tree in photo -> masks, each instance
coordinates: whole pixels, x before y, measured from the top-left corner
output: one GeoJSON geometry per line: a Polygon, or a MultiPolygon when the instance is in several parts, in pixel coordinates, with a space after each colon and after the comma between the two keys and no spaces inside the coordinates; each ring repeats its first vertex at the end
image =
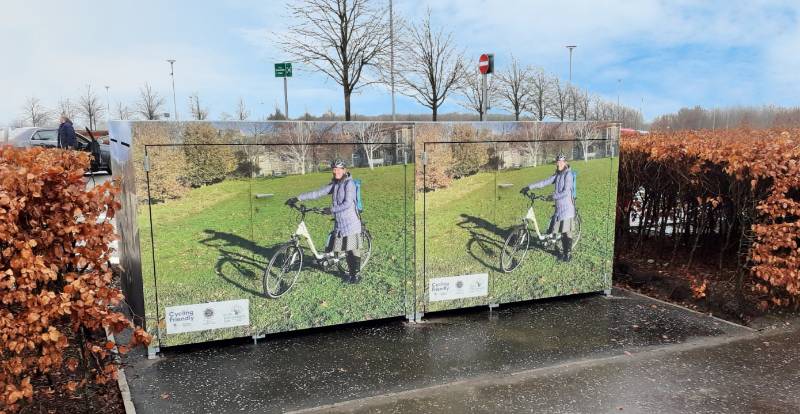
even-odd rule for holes
{"type": "Polygon", "coordinates": [[[78,105],[78,112],[86,121],[90,130],[95,130],[97,126],[97,119],[102,116],[106,108],[101,103],[99,98],[92,90],[92,85],[88,83],[85,93],[80,97],[78,105]]]}
{"type": "Polygon", "coordinates": [[[24,121],[34,127],[43,126],[51,119],[51,113],[43,106],[38,98],[32,97],[25,101],[25,103],[22,108],[23,109],[22,116],[24,121]]]}
{"type": "Polygon", "coordinates": [[[499,83],[498,92],[502,100],[502,106],[514,114],[515,120],[518,122],[521,114],[528,111],[531,100],[531,68],[521,66],[512,54],[511,64],[508,68],[498,74],[498,79],[499,83]]]}
{"type": "Polygon", "coordinates": [[[178,136],[177,124],[167,123],[132,123],[132,136],[136,136],[137,144],[132,147],[132,164],[135,168],[136,190],[139,202],[148,203],[148,191],[151,197],[150,202],[161,202],[174,199],[179,199],[187,193],[189,189],[184,177],[187,170],[187,164],[185,154],[181,147],[166,145],[177,143],[173,136],[178,136]],[[150,171],[146,173],[144,169],[145,145],[150,145],[147,155],[150,171]],[[149,187],[147,180],[149,174],[149,187]]]}
{"type": "Polygon", "coordinates": [[[450,145],[446,144],[436,144],[435,141],[443,141],[445,136],[445,128],[441,125],[430,124],[418,126],[415,131],[414,150],[417,166],[423,166],[415,169],[415,184],[418,191],[426,192],[448,187],[452,183],[453,179],[448,173],[454,161],[450,145]]]}
{"type": "Polygon", "coordinates": [[[276,34],[279,44],[286,53],[298,61],[310,65],[336,82],[342,87],[344,98],[345,120],[351,120],[351,96],[353,92],[376,81],[367,80],[365,76],[367,71],[375,67],[382,59],[382,55],[387,52],[390,38],[386,7],[373,0],[303,0],[289,7],[290,13],[297,21],[287,32],[276,34]]]}
{"type": "Polygon", "coordinates": [[[447,97],[459,88],[466,75],[466,70],[462,52],[458,50],[452,32],[445,33],[443,29],[437,30],[432,26],[430,9],[422,22],[411,26],[408,37],[404,42],[399,54],[398,69],[399,83],[401,87],[400,92],[412,98],[432,111],[432,120],[436,122],[439,107],[446,101],[447,97]]]}
{"type": "Polygon", "coordinates": [[[280,140],[286,144],[278,147],[282,156],[293,164],[301,175],[306,175],[308,164],[314,140],[314,135],[309,124],[301,122],[282,125],[279,132],[280,140]]]}
{"type": "Polygon", "coordinates": [[[457,144],[452,144],[452,162],[447,172],[451,177],[456,179],[472,175],[478,172],[489,163],[490,159],[487,145],[480,142],[468,142],[471,141],[476,141],[478,132],[470,124],[459,124],[451,127],[448,135],[450,140],[461,142],[457,144]]]}
{"type": "Polygon", "coordinates": [[[583,160],[588,161],[590,147],[592,143],[600,138],[600,132],[596,124],[588,122],[580,122],[568,125],[568,130],[578,141],[581,147],[583,160]]]}
{"type": "Polygon", "coordinates": [[[525,142],[522,144],[522,153],[526,158],[526,165],[534,167],[538,165],[542,143],[543,136],[545,125],[538,123],[523,123],[517,125],[525,142]]]}
{"type": "Polygon", "coordinates": [[[192,123],[185,126],[183,133],[184,150],[187,166],[185,178],[190,186],[195,187],[217,183],[222,181],[236,169],[236,158],[232,146],[219,144],[231,143],[232,137],[229,130],[223,133],[208,123],[192,123]]]}
{"type": "Polygon", "coordinates": [[[138,114],[142,116],[143,119],[148,120],[156,120],[160,119],[163,105],[164,105],[164,98],[160,97],[156,91],[152,90],[151,86],[147,83],[140,89],[140,98],[136,105],[138,114]]]}
{"type": "Polygon", "coordinates": [[[389,132],[385,131],[381,124],[373,122],[360,122],[350,125],[343,124],[343,134],[349,137],[351,141],[354,141],[360,145],[366,157],[370,170],[374,169],[376,158],[375,154],[380,152],[386,141],[386,137],[389,132]]]}

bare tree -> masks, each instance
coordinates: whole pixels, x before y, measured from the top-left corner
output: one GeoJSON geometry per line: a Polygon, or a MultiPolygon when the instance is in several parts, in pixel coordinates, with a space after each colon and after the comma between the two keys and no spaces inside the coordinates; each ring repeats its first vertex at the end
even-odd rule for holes
{"type": "Polygon", "coordinates": [[[530,67],[521,67],[514,56],[512,54],[511,64],[506,70],[502,71],[498,74],[499,85],[498,92],[501,97],[504,101],[504,107],[515,115],[515,121],[519,121],[520,114],[529,110],[531,92],[531,73],[532,71],[530,67]]]}
{"type": "Polygon", "coordinates": [[[74,119],[76,114],[77,109],[75,105],[71,102],[69,98],[61,98],[58,102],[56,110],[57,110],[59,116],[63,115],[70,119],[74,119]]]}
{"type": "Polygon", "coordinates": [[[197,92],[189,96],[189,107],[192,118],[196,120],[206,120],[208,117],[208,108],[201,107],[199,96],[197,92]]]}
{"type": "Polygon", "coordinates": [[[293,17],[300,22],[290,27],[287,34],[280,33],[276,34],[280,46],[288,54],[301,62],[312,66],[326,75],[343,87],[345,118],[348,122],[351,118],[351,95],[355,90],[374,82],[364,79],[364,71],[379,62],[389,45],[389,33],[385,10],[381,7],[373,7],[374,0],[302,0],[296,5],[290,5],[289,9],[293,17]]]}
{"type": "Polygon", "coordinates": [[[568,106],[571,113],[571,120],[578,120],[579,118],[578,111],[579,113],[579,106],[583,96],[583,91],[575,85],[568,85],[567,88],[568,106]]]}
{"type": "Polygon", "coordinates": [[[449,94],[458,89],[466,74],[465,65],[462,53],[456,50],[456,46],[451,32],[445,34],[443,30],[435,31],[431,24],[431,13],[430,8],[425,18],[420,24],[411,25],[407,44],[403,46],[398,66],[399,83],[401,87],[401,92],[413,98],[426,107],[432,110],[432,120],[436,122],[438,109],[444,102],[449,94]]]}
{"type": "Polygon", "coordinates": [[[535,68],[532,72],[529,78],[530,100],[529,108],[537,120],[543,121],[550,112],[550,92],[552,84],[552,79],[542,68],[535,68]]]}
{"type": "MultiPolygon", "coordinates": [[[[482,83],[481,74],[466,74],[462,83],[459,88],[461,95],[464,99],[458,104],[465,108],[477,112],[481,121],[484,119],[484,113],[482,83]]],[[[487,81],[487,88],[488,102],[493,102],[498,96],[498,87],[492,76],[487,81]]]]}
{"type": "Polygon", "coordinates": [[[80,97],[78,105],[78,111],[83,118],[87,121],[89,128],[93,130],[96,129],[96,123],[98,118],[102,116],[106,108],[101,103],[99,98],[92,90],[91,84],[88,84],[86,88],[86,92],[80,97]]]}
{"type": "Polygon", "coordinates": [[[127,120],[131,118],[132,114],[130,110],[127,105],[122,102],[117,102],[116,114],[118,119],[123,120],[127,120]]]}
{"type": "Polygon", "coordinates": [[[593,141],[598,139],[600,135],[597,125],[589,122],[578,122],[580,123],[573,124],[569,126],[569,130],[573,133],[580,144],[582,149],[582,154],[584,161],[588,161],[589,152],[589,148],[593,141]]]}
{"type": "Polygon", "coordinates": [[[523,129],[523,136],[525,140],[521,149],[522,154],[527,158],[526,166],[537,166],[540,152],[542,145],[542,141],[545,125],[540,123],[520,123],[518,127],[523,129]]]}
{"type": "Polygon", "coordinates": [[[237,119],[241,121],[244,121],[248,119],[250,115],[250,111],[247,108],[244,100],[241,96],[238,101],[238,103],[236,113],[237,119]]]}
{"type": "Polygon", "coordinates": [[[51,116],[50,112],[43,106],[38,98],[30,97],[21,108],[23,109],[22,116],[25,121],[35,127],[42,126],[50,120],[51,116]]]}
{"type": "Polygon", "coordinates": [[[305,175],[309,156],[312,149],[313,139],[313,133],[308,123],[300,122],[286,125],[286,129],[284,132],[286,137],[287,145],[283,145],[279,146],[282,155],[293,162],[298,166],[302,175],[305,175]]]}
{"type": "Polygon", "coordinates": [[[589,120],[590,114],[591,98],[589,95],[588,91],[583,91],[577,88],[576,89],[571,96],[571,99],[575,109],[575,119],[585,121],[589,120]]]}
{"type": "Polygon", "coordinates": [[[568,116],[569,104],[568,87],[562,86],[558,78],[554,77],[551,84],[550,95],[551,97],[550,114],[562,121],[568,116]]]}
{"type": "Polygon", "coordinates": [[[380,123],[366,122],[359,122],[351,125],[343,125],[343,131],[344,135],[350,136],[352,140],[361,145],[366,157],[370,169],[373,170],[375,162],[375,152],[381,149],[384,143],[384,139],[387,134],[381,127],[380,123]]]}
{"type": "Polygon", "coordinates": [[[598,121],[606,121],[613,120],[614,114],[614,109],[612,104],[603,100],[598,98],[594,101],[593,106],[591,118],[598,121]]]}
{"type": "Polygon", "coordinates": [[[160,119],[162,107],[164,104],[164,98],[160,97],[157,92],[153,91],[149,84],[147,82],[140,90],[140,99],[137,103],[137,112],[146,120],[156,120],[160,119]]]}

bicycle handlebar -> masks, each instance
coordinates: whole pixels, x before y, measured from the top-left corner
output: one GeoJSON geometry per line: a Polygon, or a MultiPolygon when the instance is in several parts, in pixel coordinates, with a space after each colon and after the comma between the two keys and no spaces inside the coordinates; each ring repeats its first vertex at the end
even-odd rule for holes
{"type": "Polygon", "coordinates": [[[529,192],[522,195],[529,199],[533,202],[534,200],[547,201],[553,201],[548,197],[550,196],[538,195],[537,194],[530,192],[529,192]]]}
{"type": "Polygon", "coordinates": [[[311,212],[311,213],[324,214],[324,209],[316,207],[307,207],[302,204],[298,204],[300,205],[290,205],[290,207],[304,214],[311,212]]]}

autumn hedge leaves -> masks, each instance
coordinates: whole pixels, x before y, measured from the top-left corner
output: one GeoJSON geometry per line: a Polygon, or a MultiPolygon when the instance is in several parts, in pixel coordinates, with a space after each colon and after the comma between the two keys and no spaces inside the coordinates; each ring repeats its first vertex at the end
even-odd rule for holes
{"type": "Polygon", "coordinates": [[[800,129],[784,130],[738,130],[660,133],[643,136],[633,135],[623,136],[619,183],[618,222],[618,242],[623,241],[634,247],[646,239],[658,239],[674,246],[673,252],[689,266],[693,260],[734,263],[740,270],[737,283],[740,289],[749,286],[761,293],[760,306],[798,304],[800,296],[800,154],[800,129]],[[698,258],[700,249],[707,254],[698,258]]]}
{"type": "MultiPolygon", "coordinates": [[[[120,205],[115,200],[118,190],[112,183],[105,183],[87,191],[83,174],[89,164],[89,153],[40,148],[26,149],[0,147],[0,411],[14,411],[34,397],[36,391],[31,383],[46,377],[50,388],[64,387],[68,393],[77,391],[89,381],[102,383],[117,377],[113,352],[126,352],[126,348],[106,339],[106,331],[119,332],[130,326],[128,318],[112,309],[124,299],[119,290],[111,286],[112,271],[108,264],[110,254],[109,243],[116,237],[110,220],[120,205]]],[[[149,342],[148,334],[136,329],[129,346],[149,342]]]]}

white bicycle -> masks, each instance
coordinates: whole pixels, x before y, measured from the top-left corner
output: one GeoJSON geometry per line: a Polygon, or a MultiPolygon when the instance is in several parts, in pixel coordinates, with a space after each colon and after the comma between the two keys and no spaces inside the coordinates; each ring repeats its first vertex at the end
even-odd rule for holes
{"type": "MultiPolygon", "coordinates": [[[[525,217],[522,218],[522,224],[515,226],[511,231],[505,241],[501,255],[500,266],[503,271],[507,273],[513,271],[522,263],[526,256],[532,238],[542,250],[554,249],[561,238],[561,233],[549,233],[541,234],[534,210],[534,201],[538,199],[542,201],[552,201],[552,198],[529,193],[525,195],[530,201],[530,206],[525,217]],[[531,231],[531,225],[533,227],[534,235],[531,231]]],[[[581,237],[581,218],[578,210],[576,206],[575,212],[572,247],[574,249],[581,237]]]]}
{"type": "MultiPolygon", "coordinates": [[[[271,298],[277,298],[285,294],[295,285],[303,266],[304,250],[300,241],[305,241],[312,254],[315,263],[327,271],[335,267],[344,273],[348,271],[344,253],[320,252],[316,249],[310,233],[305,223],[305,217],[307,213],[325,214],[323,209],[317,208],[309,208],[302,205],[290,206],[300,212],[300,221],[290,240],[279,247],[270,260],[268,265],[263,274],[262,281],[265,295],[271,298]]],[[[371,255],[372,243],[371,235],[366,228],[366,224],[362,220],[362,237],[363,243],[360,267],[360,271],[364,269],[371,255]]],[[[333,234],[329,234],[329,240],[333,234]]]]}

